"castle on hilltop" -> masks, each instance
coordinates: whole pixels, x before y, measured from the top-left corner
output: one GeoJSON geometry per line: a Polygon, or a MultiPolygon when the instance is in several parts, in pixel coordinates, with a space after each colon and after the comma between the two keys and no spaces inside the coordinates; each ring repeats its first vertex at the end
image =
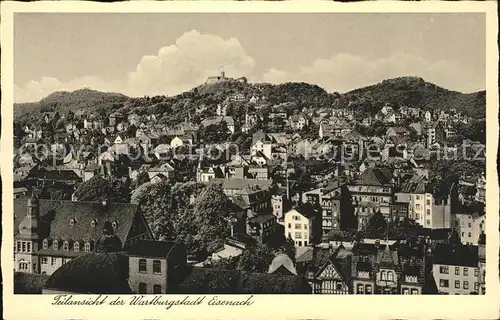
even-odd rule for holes
{"type": "Polygon", "coordinates": [[[220,74],[221,75],[208,77],[205,83],[206,84],[213,84],[227,82],[238,82],[247,83],[247,79],[246,77],[242,77],[235,79],[231,77],[226,77],[224,70],[223,72],[222,70],[220,74]]]}

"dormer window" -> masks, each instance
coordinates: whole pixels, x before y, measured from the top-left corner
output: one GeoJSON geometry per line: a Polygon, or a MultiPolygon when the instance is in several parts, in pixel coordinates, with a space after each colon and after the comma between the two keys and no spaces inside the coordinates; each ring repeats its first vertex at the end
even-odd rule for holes
{"type": "Polygon", "coordinates": [[[74,218],[73,217],[70,221],[70,226],[74,226],[76,223],[76,219],[74,218]]]}
{"type": "Polygon", "coordinates": [[[96,227],[97,223],[97,219],[93,219],[91,222],[91,227],[94,227],[92,228],[96,227]]]}
{"type": "Polygon", "coordinates": [[[43,249],[48,249],[48,239],[44,239],[43,242],[43,249]]]}
{"type": "Polygon", "coordinates": [[[58,246],[58,242],[56,239],[53,244],[53,250],[58,250],[59,249],[58,246]]]}
{"type": "Polygon", "coordinates": [[[69,251],[69,243],[68,241],[64,241],[63,246],[63,250],[65,251],[69,251]]]}
{"type": "Polygon", "coordinates": [[[86,241],[85,246],[84,248],[85,252],[90,252],[90,249],[91,247],[89,242],[87,242],[86,241]]]}
{"type": "Polygon", "coordinates": [[[75,252],[79,252],[80,250],[80,244],[79,242],[75,242],[74,245],[74,250],[75,252]]]}

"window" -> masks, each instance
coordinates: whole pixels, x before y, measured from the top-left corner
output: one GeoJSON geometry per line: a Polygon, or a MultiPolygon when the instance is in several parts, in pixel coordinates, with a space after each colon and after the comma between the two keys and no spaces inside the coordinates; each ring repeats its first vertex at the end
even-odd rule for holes
{"type": "Polygon", "coordinates": [[[429,214],[430,216],[430,209],[428,209],[426,211],[428,216],[429,214]]]}
{"type": "Polygon", "coordinates": [[[31,252],[31,242],[27,242],[27,252],[31,252]]]}
{"type": "Polygon", "coordinates": [[[295,224],[295,229],[301,229],[301,224],[295,224]]]}
{"type": "Polygon", "coordinates": [[[41,260],[41,264],[43,264],[47,265],[48,263],[48,258],[46,257],[42,257],[41,260]]]}
{"type": "Polygon", "coordinates": [[[90,243],[88,242],[86,242],[84,247],[84,251],[86,252],[90,252],[90,243]]]}
{"type": "Polygon", "coordinates": [[[302,246],[302,241],[298,241],[298,246],[302,246]]]}
{"type": "Polygon", "coordinates": [[[17,243],[17,251],[20,252],[21,252],[22,249],[20,248],[22,248],[21,243],[19,240],[17,243]]]}
{"type": "Polygon", "coordinates": [[[458,289],[460,288],[460,282],[461,281],[457,280],[455,282],[455,288],[458,289]]]}
{"type": "Polygon", "coordinates": [[[304,241],[304,246],[307,246],[308,244],[308,242],[306,241],[304,241]]]}
{"type": "Polygon", "coordinates": [[[290,224],[292,223],[288,223],[288,227],[290,230],[292,225],[290,224]]]}
{"type": "Polygon", "coordinates": [[[19,265],[19,270],[26,271],[28,270],[28,263],[23,261],[24,262],[20,262],[19,265]]]}
{"type": "Polygon", "coordinates": [[[97,224],[97,220],[95,219],[94,218],[91,222],[91,227],[93,227],[93,229],[96,225],[97,224]]]}
{"type": "Polygon", "coordinates": [[[427,199],[426,203],[427,205],[431,205],[431,203],[430,199],[427,199]]]}
{"type": "Polygon", "coordinates": [[[428,225],[432,224],[431,223],[431,222],[428,218],[426,221],[427,226],[428,225]]]}
{"type": "Polygon", "coordinates": [[[394,281],[394,277],[393,272],[388,272],[387,275],[387,280],[390,281],[394,281]]]}
{"type": "Polygon", "coordinates": [[[156,274],[161,274],[161,261],[159,260],[153,260],[153,273],[156,274]]]}
{"type": "Polygon", "coordinates": [[[147,272],[147,270],[146,259],[139,259],[139,272],[147,272]]]}
{"type": "Polygon", "coordinates": [[[464,267],[463,271],[463,275],[466,276],[468,276],[468,268],[466,267],[464,267]]]}
{"type": "Polygon", "coordinates": [[[79,252],[80,250],[80,244],[79,242],[75,242],[74,245],[74,250],[75,252],[79,252]]]}
{"type": "Polygon", "coordinates": [[[54,257],[52,257],[51,260],[51,265],[56,265],[57,263],[57,259],[54,257]]]}
{"type": "Polygon", "coordinates": [[[420,210],[421,207],[420,204],[416,204],[416,210],[420,210]]]}
{"type": "Polygon", "coordinates": [[[53,244],[53,250],[58,250],[58,242],[56,239],[53,244]]]}
{"type": "Polygon", "coordinates": [[[472,228],[471,223],[468,223],[468,227],[471,228],[471,226],[472,228]]]}
{"type": "Polygon", "coordinates": [[[448,274],[448,267],[446,266],[440,266],[440,273],[444,274],[448,274]]]}
{"type": "Polygon", "coordinates": [[[357,293],[359,294],[363,294],[364,292],[364,288],[363,284],[358,284],[357,287],[357,293]]]}
{"type": "Polygon", "coordinates": [[[74,226],[76,222],[75,219],[71,219],[70,222],[70,226],[74,226]]]}
{"type": "Polygon", "coordinates": [[[48,249],[48,240],[46,239],[44,239],[43,244],[43,249],[48,249]]]}
{"type": "Polygon", "coordinates": [[[476,267],[474,270],[474,276],[477,277],[479,276],[479,271],[476,267]]]}
{"type": "Polygon", "coordinates": [[[308,228],[307,224],[305,224],[304,227],[305,230],[309,229],[308,228]]]}
{"type": "Polygon", "coordinates": [[[63,244],[63,250],[65,251],[69,251],[69,242],[67,241],[66,240],[63,244]]]}
{"type": "Polygon", "coordinates": [[[296,240],[297,239],[301,239],[302,237],[302,236],[301,232],[296,232],[295,235],[296,240]]]}
{"type": "MultiPolygon", "coordinates": [[[[418,195],[416,195],[416,200],[420,200],[420,196],[418,195]]],[[[417,206],[419,206],[418,203],[417,206]]]]}
{"type": "Polygon", "coordinates": [[[366,292],[367,294],[371,294],[372,292],[372,286],[370,285],[366,285],[366,292]]]}
{"type": "Polygon", "coordinates": [[[409,290],[410,289],[406,288],[404,289],[403,290],[403,294],[406,294],[404,295],[409,294],[409,290]]]}
{"type": "Polygon", "coordinates": [[[23,241],[22,244],[22,252],[26,252],[26,242],[23,241]]]}
{"type": "Polygon", "coordinates": [[[386,280],[386,272],[385,271],[381,271],[380,279],[382,280],[386,280]]]}
{"type": "Polygon", "coordinates": [[[471,235],[471,232],[468,232],[468,236],[470,239],[471,235]]]}
{"type": "Polygon", "coordinates": [[[459,267],[455,267],[455,275],[460,275],[460,268],[459,267]]]}
{"type": "Polygon", "coordinates": [[[412,295],[417,295],[418,293],[418,289],[412,289],[411,291],[412,295]]]}
{"type": "Polygon", "coordinates": [[[147,284],[145,283],[139,283],[138,290],[139,292],[137,293],[147,293],[147,284]]]}
{"type": "Polygon", "coordinates": [[[464,289],[469,289],[469,286],[468,281],[464,281],[463,286],[464,289]]]}
{"type": "Polygon", "coordinates": [[[477,282],[475,282],[474,286],[474,290],[477,291],[478,291],[479,287],[479,283],[477,282]]]}
{"type": "Polygon", "coordinates": [[[153,286],[153,293],[156,294],[161,294],[161,285],[159,285],[157,284],[153,286]]]}
{"type": "Polygon", "coordinates": [[[445,279],[440,279],[440,287],[449,287],[449,280],[445,279]]]}

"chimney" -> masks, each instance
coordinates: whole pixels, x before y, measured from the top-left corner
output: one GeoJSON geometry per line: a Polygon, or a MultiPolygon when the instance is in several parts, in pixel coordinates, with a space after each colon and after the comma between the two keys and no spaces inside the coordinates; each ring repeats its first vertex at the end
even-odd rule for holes
{"type": "Polygon", "coordinates": [[[225,72],[223,71],[221,71],[221,78],[225,78],[225,72]]]}

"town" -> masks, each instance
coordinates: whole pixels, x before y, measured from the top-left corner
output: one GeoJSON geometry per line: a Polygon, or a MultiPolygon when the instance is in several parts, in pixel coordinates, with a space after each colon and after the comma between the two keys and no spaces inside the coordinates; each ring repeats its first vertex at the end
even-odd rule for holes
{"type": "Polygon", "coordinates": [[[223,71],[192,90],[173,97],[160,96],[135,98],[87,89],[52,94],[33,107],[14,117],[14,249],[15,293],[72,294],[85,293],[200,294],[485,294],[485,219],[486,159],[485,102],[441,88],[415,77],[394,78],[344,94],[326,92],[318,86],[302,83],[269,84],[248,82],[246,78],[230,78],[223,71]]]}

